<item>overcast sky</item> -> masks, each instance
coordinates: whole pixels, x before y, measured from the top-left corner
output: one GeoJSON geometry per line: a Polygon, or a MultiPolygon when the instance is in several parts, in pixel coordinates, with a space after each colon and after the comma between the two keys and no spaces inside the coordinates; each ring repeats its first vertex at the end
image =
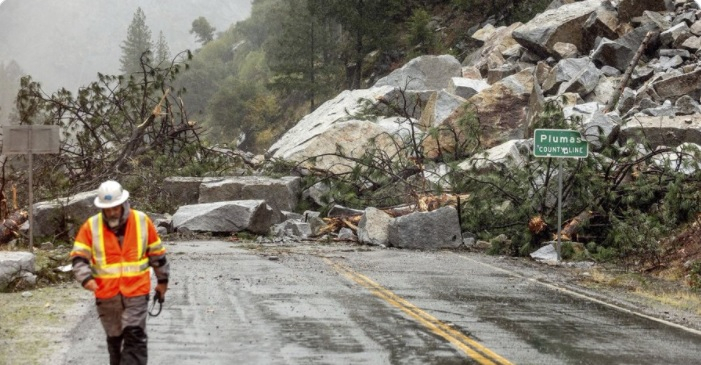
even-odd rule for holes
{"type": "Polygon", "coordinates": [[[250,14],[252,0],[174,0],[179,6],[167,5],[172,2],[152,0],[71,0],[67,1],[45,0],[0,0],[0,63],[14,60],[25,73],[31,75],[33,80],[42,83],[44,90],[51,91],[63,86],[72,91],[95,80],[98,72],[110,75],[119,73],[121,50],[120,46],[124,39],[137,7],[142,8],[153,37],[162,31],[172,53],[200,47],[195,38],[189,31],[192,21],[198,16],[204,16],[217,31],[224,32],[235,22],[247,18],[250,14]],[[75,17],[79,11],[81,16],[75,17]]]}

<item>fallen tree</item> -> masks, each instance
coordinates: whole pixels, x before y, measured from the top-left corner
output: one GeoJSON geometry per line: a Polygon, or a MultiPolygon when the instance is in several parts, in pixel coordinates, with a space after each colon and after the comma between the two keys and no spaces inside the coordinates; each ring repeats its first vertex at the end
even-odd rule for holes
{"type": "MultiPolygon", "coordinates": [[[[51,199],[93,189],[106,179],[118,179],[144,207],[153,207],[155,211],[167,203],[159,199],[164,195],[160,192],[159,183],[164,177],[178,175],[200,176],[204,174],[220,174],[232,167],[231,158],[204,145],[200,136],[204,131],[196,122],[189,120],[186,108],[180,96],[185,90],[173,88],[174,82],[192,56],[189,51],[178,54],[164,66],[152,66],[146,55],[142,56],[140,72],[127,76],[98,75],[98,80],[82,88],[75,94],[65,89],[49,94],[28,76],[22,79],[17,99],[18,115],[17,124],[59,125],[62,135],[59,154],[37,156],[34,160],[35,199],[51,199]]],[[[28,181],[23,167],[24,156],[12,156],[12,171],[2,179],[20,185],[28,181]]],[[[26,202],[26,198],[21,191],[20,200],[26,202]]]]}

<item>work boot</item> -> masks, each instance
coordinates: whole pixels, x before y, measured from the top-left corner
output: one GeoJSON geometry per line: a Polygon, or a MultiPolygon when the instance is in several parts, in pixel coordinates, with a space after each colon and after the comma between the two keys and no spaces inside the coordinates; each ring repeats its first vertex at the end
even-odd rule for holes
{"type": "Polygon", "coordinates": [[[121,365],[146,365],[148,357],[147,352],[147,336],[143,329],[137,326],[129,326],[123,329],[124,344],[121,355],[121,365]]]}
{"type": "Polygon", "coordinates": [[[110,365],[120,365],[121,360],[122,344],[123,337],[121,336],[109,337],[108,335],[107,340],[107,346],[110,358],[110,365]]]}

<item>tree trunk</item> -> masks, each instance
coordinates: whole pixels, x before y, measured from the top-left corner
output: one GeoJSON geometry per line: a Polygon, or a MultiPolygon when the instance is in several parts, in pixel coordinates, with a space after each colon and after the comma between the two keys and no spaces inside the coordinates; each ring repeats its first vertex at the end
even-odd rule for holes
{"type": "Polygon", "coordinates": [[[618,101],[630,78],[632,73],[636,66],[643,52],[647,46],[647,44],[652,36],[654,32],[648,32],[641,43],[638,50],[629,64],[627,69],[619,85],[611,99],[608,104],[604,110],[604,112],[608,112],[613,110],[616,108],[618,101]]]}
{"type": "MultiPolygon", "coordinates": [[[[572,237],[577,231],[583,223],[589,220],[592,216],[593,212],[589,210],[585,210],[579,214],[562,227],[560,236],[562,240],[566,240],[567,241],[572,240],[572,237]]],[[[557,239],[557,237],[554,238],[557,239]]]]}

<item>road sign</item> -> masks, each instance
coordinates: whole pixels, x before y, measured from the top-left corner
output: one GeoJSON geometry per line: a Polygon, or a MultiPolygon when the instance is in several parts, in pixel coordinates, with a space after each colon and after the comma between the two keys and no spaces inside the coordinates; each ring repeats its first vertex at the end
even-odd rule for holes
{"type": "Polygon", "coordinates": [[[534,132],[534,144],[533,153],[535,157],[570,158],[586,158],[588,155],[588,143],[581,135],[578,131],[559,129],[536,129],[534,132]]]}
{"type": "Polygon", "coordinates": [[[58,153],[60,145],[59,132],[59,127],[55,125],[23,125],[19,126],[14,125],[10,126],[3,126],[3,145],[2,152],[4,155],[17,154],[43,154],[58,153]]]}
{"type": "Polygon", "coordinates": [[[59,127],[55,125],[28,125],[16,126],[3,126],[2,151],[4,155],[21,154],[26,154],[28,157],[28,174],[29,192],[28,196],[29,206],[29,251],[33,253],[33,227],[34,223],[33,210],[33,154],[55,154],[59,152],[60,146],[59,127]]]}
{"type": "MultiPolygon", "coordinates": [[[[578,131],[559,129],[536,129],[534,132],[534,144],[533,153],[535,157],[572,158],[586,158],[588,155],[588,143],[581,135],[578,131]]],[[[561,225],[562,187],[562,160],[560,160],[558,171],[558,225],[556,250],[557,254],[557,261],[559,262],[561,258],[561,225]]]]}

